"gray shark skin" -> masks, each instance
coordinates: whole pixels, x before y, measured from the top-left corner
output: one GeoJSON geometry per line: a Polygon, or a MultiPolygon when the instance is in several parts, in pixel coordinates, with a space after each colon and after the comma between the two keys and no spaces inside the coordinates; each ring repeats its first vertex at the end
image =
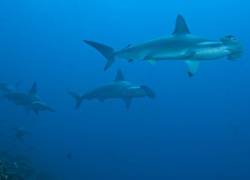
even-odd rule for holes
{"type": "Polygon", "coordinates": [[[17,92],[13,90],[9,89],[6,92],[4,89],[0,89],[4,94],[3,97],[4,98],[18,106],[20,106],[24,107],[28,110],[32,110],[36,115],[38,115],[40,111],[48,111],[53,112],[55,111],[43,102],[41,100],[37,95],[37,84],[35,83],[34,82],[31,88],[28,93],[21,92],[17,92]]]}
{"type": "Polygon", "coordinates": [[[37,87],[36,83],[33,83],[33,84],[31,88],[28,93],[14,91],[14,90],[9,89],[9,91],[7,91],[3,97],[19,106],[29,106],[34,101],[38,101],[39,99],[36,94],[37,94],[37,87]]]}
{"type": "Polygon", "coordinates": [[[243,48],[240,42],[233,36],[229,35],[224,37],[217,41],[209,40],[205,38],[197,36],[191,34],[184,18],[180,15],[178,15],[176,20],[176,24],[174,32],[168,37],[161,38],[140,44],[136,45],[130,45],[123,49],[116,51],[112,48],[106,45],[92,41],[84,40],[89,46],[93,47],[97,50],[107,59],[107,63],[104,69],[105,70],[109,69],[117,57],[118,58],[127,60],[131,62],[135,60],[144,60],[153,63],[164,60],[183,60],[187,62],[188,68],[188,74],[191,76],[195,74],[201,61],[221,59],[226,57],[230,60],[234,60],[240,58],[243,52],[243,48]]]}
{"type": "Polygon", "coordinates": [[[7,84],[5,83],[0,83],[0,92],[7,93],[11,91],[7,84]]]}
{"type": "Polygon", "coordinates": [[[25,136],[32,134],[24,129],[25,128],[19,127],[21,128],[14,128],[15,132],[15,136],[16,140],[21,141],[23,141],[25,136]]]}
{"type": "Polygon", "coordinates": [[[155,98],[155,93],[149,87],[145,86],[140,86],[134,85],[131,83],[125,80],[121,70],[118,70],[115,80],[111,83],[97,88],[82,95],[78,95],[78,94],[73,92],[69,92],[70,95],[75,99],[76,103],[75,109],[76,108],[77,110],[80,106],[83,100],[91,100],[96,99],[102,102],[109,99],[122,99],[125,103],[127,109],[129,109],[133,98],[139,98],[148,97],[152,99],[155,98]]]}
{"type": "Polygon", "coordinates": [[[44,111],[55,112],[55,111],[54,109],[50,107],[46,104],[44,102],[38,101],[33,101],[31,105],[32,109],[37,116],[39,113],[39,112],[44,111]]]}

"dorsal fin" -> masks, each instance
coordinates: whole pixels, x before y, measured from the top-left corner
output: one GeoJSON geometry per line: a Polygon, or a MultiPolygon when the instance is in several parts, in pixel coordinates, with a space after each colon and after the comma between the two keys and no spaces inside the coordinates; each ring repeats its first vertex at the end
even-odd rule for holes
{"type": "Polygon", "coordinates": [[[38,83],[34,82],[30,90],[29,91],[29,95],[33,96],[37,94],[37,84],[38,83]]]}
{"type": "Polygon", "coordinates": [[[124,79],[125,81],[124,76],[121,70],[119,69],[117,72],[116,76],[115,81],[124,81],[124,79]]]}
{"type": "Polygon", "coordinates": [[[124,48],[127,49],[125,48],[130,48],[132,45],[133,44],[129,44],[124,48]]]}
{"type": "Polygon", "coordinates": [[[175,29],[173,33],[175,35],[181,35],[190,34],[190,32],[185,20],[183,16],[182,15],[178,15],[176,20],[176,24],[175,29]]]}

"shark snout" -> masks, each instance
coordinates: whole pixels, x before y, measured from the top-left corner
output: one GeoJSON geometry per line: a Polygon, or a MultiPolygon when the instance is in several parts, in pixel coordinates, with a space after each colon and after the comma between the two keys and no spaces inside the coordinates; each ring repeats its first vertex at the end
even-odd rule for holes
{"type": "Polygon", "coordinates": [[[221,38],[221,42],[225,45],[230,52],[229,56],[228,54],[228,59],[230,60],[234,60],[238,59],[242,56],[243,52],[243,47],[242,43],[234,36],[232,35],[229,35],[225,36],[221,38]]]}
{"type": "Polygon", "coordinates": [[[228,54],[228,59],[231,60],[236,60],[242,57],[243,52],[244,50],[243,51],[243,47],[239,42],[238,44],[232,45],[229,47],[230,52],[231,52],[229,56],[228,54]]]}
{"type": "Polygon", "coordinates": [[[147,86],[143,85],[141,86],[140,86],[144,91],[149,98],[154,99],[156,96],[155,92],[150,88],[147,86]]]}

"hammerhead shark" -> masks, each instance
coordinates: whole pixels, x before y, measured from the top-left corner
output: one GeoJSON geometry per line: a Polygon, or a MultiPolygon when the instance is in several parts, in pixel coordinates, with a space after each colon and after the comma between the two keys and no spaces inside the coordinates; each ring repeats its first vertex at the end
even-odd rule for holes
{"type": "Polygon", "coordinates": [[[5,84],[0,84],[0,91],[2,91],[4,95],[2,97],[12,102],[18,106],[22,106],[28,109],[28,110],[32,110],[36,115],[38,115],[40,111],[47,111],[54,112],[54,110],[45,103],[41,101],[41,100],[37,95],[37,84],[34,82],[31,88],[28,93],[21,92],[15,91],[10,88],[5,84]]]}
{"type": "Polygon", "coordinates": [[[25,136],[32,134],[23,128],[21,127],[18,128],[14,128],[13,130],[15,131],[15,136],[16,140],[23,141],[25,136]]]}
{"type": "Polygon", "coordinates": [[[148,87],[143,85],[139,86],[133,84],[125,80],[124,76],[121,70],[118,70],[117,73],[115,80],[112,83],[105,85],[99,87],[82,95],[80,95],[74,92],[69,92],[70,95],[75,99],[76,103],[75,107],[77,110],[80,106],[83,100],[89,100],[96,99],[102,102],[109,99],[122,99],[125,103],[127,110],[130,106],[133,98],[146,97],[148,97],[152,99],[155,98],[155,94],[152,89],[148,87]]]}
{"type": "Polygon", "coordinates": [[[201,61],[221,59],[225,57],[229,60],[234,60],[240,58],[243,52],[243,48],[241,44],[237,38],[231,35],[228,35],[216,41],[194,35],[191,34],[188,26],[183,16],[178,14],[176,22],[175,28],[173,32],[169,37],[165,37],[139,44],[135,45],[130,45],[120,50],[116,51],[109,46],[99,43],[87,40],[83,41],[92,47],[93,47],[101,53],[107,60],[104,70],[106,70],[111,67],[111,66],[117,58],[129,60],[127,61],[132,62],[135,60],[142,60],[147,61],[153,64],[158,61],[167,60],[182,60],[186,62],[188,66],[188,75],[193,76],[197,72],[199,65],[201,61]]]}

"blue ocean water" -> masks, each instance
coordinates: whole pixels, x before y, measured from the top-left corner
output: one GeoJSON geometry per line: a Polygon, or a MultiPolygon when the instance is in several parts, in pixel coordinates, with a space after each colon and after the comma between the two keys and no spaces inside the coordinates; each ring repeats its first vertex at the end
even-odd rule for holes
{"type": "Polygon", "coordinates": [[[13,154],[20,154],[30,160],[38,171],[45,171],[55,175],[58,179],[69,180],[97,180],[101,179],[118,180],[151,179],[164,180],[233,179],[246,180],[250,178],[250,108],[250,65],[248,52],[250,25],[249,20],[250,14],[249,10],[250,2],[246,1],[207,0],[201,1],[165,0],[129,0],[123,1],[105,0],[39,0],[33,1],[16,0],[14,1],[0,1],[0,81],[13,85],[18,83],[21,90],[27,91],[35,80],[38,85],[39,96],[57,111],[53,113],[45,112],[38,116],[3,100],[0,101],[0,151],[7,151],[13,154]],[[81,40],[88,39],[105,43],[117,49],[123,48],[128,45],[171,34],[174,27],[175,19],[178,14],[182,14],[186,19],[192,33],[216,40],[231,34],[240,39],[245,49],[244,54],[238,61],[221,60],[202,63],[198,73],[191,79],[186,74],[186,63],[171,61],[160,62],[154,65],[141,61],[130,63],[118,59],[109,71],[104,72],[105,59],[81,40]],[[156,100],[144,99],[137,99],[133,101],[131,108],[128,112],[121,101],[109,101],[102,103],[95,101],[85,101],[79,110],[75,110],[73,101],[66,92],[73,90],[83,93],[90,89],[112,81],[118,69],[122,69],[127,80],[139,84],[147,84],[155,90],[157,96],[156,100]],[[13,129],[17,127],[23,127],[31,133],[21,142],[13,140],[13,129]]]}

